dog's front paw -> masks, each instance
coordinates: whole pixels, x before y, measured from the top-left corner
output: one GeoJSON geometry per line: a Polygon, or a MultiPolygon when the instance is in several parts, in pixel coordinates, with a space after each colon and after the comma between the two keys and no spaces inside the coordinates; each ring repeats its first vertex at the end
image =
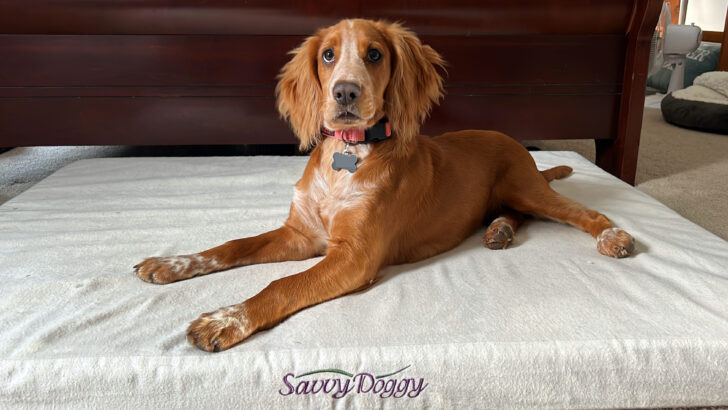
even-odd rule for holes
{"type": "Polygon", "coordinates": [[[187,338],[189,343],[203,350],[210,352],[218,352],[229,348],[239,343],[249,336],[254,331],[246,314],[243,304],[217,309],[219,310],[203,314],[196,320],[191,323],[187,330],[187,338]]]}
{"type": "Polygon", "coordinates": [[[161,284],[166,284],[181,280],[187,279],[203,273],[203,266],[204,258],[198,255],[179,255],[181,256],[163,257],[156,257],[148,258],[134,266],[136,276],[145,281],[150,283],[161,284]]]}
{"type": "Polygon", "coordinates": [[[612,257],[621,258],[628,256],[634,251],[634,240],[632,236],[625,231],[617,228],[608,228],[601,232],[601,233],[597,238],[597,248],[601,254],[612,257]]]}

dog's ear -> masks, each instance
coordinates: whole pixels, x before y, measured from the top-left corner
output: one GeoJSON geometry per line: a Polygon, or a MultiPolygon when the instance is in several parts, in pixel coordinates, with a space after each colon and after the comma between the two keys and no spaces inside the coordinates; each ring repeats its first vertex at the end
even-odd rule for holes
{"type": "Polygon", "coordinates": [[[301,46],[290,52],[293,57],[282,69],[278,77],[278,83],[276,87],[277,107],[282,117],[289,122],[300,141],[300,150],[310,149],[317,141],[322,123],[322,106],[323,102],[322,91],[317,71],[318,53],[321,35],[317,34],[306,39],[301,46]]]}
{"type": "Polygon", "coordinates": [[[414,33],[396,23],[379,23],[381,31],[387,34],[390,40],[393,54],[392,59],[392,72],[390,81],[385,94],[385,110],[392,125],[393,133],[398,136],[405,138],[411,138],[418,134],[420,126],[430,113],[433,104],[437,104],[444,93],[443,80],[437,69],[444,69],[445,62],[439,54],[428,45],[423,45],[414,33]]]}

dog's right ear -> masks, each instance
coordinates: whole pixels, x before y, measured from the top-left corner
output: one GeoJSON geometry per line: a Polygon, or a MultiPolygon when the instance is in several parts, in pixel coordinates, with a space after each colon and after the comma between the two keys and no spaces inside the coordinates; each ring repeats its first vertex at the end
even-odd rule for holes
{"type": "Polygon", "coordinates": [[[282,69],[278,77],[278,83],[276,87],[277,107],[282,117],[289,122],[300,141],[300,147],[302,151],[311,148],[318,140],[323,118],[322,109],[323,95],[317,71],[318,55],[321,39],[320,32],[313,36],[306,39],[301,46],[290,52],[293,57],[282,69]]]}

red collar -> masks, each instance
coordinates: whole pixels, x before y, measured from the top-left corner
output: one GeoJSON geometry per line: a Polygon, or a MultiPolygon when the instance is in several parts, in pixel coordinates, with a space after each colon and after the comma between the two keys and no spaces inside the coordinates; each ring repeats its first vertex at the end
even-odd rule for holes
{"type": "Polygon", "coordinates": [[[374,142],[384,140],[391,137],[391,126],[387,118],[384,117],[370,128],[365,129],[355,128],[357,129],[337,130],[331,130],[321,126],[321,134],[327,137],[338,139],[353,144],[374,142]]]}

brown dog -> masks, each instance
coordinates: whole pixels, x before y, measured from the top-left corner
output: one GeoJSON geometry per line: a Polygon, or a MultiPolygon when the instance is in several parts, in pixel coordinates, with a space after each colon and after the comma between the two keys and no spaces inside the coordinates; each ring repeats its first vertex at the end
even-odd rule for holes
{"type": "Polygon", "coordinates": [[[399,25],[363,20],[345,20],[306,39],[283,69],[276,89],[280,114],[290,122],[304,149],[315,146],[302,178],[296,183],[289,216],[281,228],[258,236],[235,240],[193,255],[148,258],[135,267],[137,276],[148,282],[164,284],[244,265],[302,259],[325,255],[324,259],[308,270],[275,281],[253,297],[240,304],[205,313],[188,327],[188,341],[206,351],[222,351],[240,342],[258,330],[270,328],[297,311],[371,285],[380,269],[388,265],[414,262],[452,249],[486,222],[491,221],[483,240],[487,248],[498,249],[507,247],[524,214],[540,215],[576,226],[596,237],[598,251],[607,256],[625,257],[634,249],[632,236],[614,227],[606,217],[552,191],[547,181],[569,175],[571,168],[563,166],[539,172],[531,156],[520,144],[499,132],[470,130],[449,133],[433,138],[418,135],[419,127],[443,93],[442,79],[436,70],[444,61],[431,47],[422,44],[414,34],[399,25]]]}

